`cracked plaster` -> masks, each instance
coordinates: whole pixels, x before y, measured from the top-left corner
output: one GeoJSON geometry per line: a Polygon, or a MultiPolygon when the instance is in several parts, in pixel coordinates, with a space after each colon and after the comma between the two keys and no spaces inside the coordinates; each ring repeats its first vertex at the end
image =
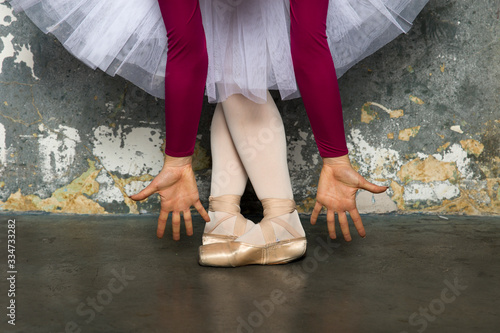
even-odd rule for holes
{"type": "MultiPolygon", "coordinates": [[[[475,75],[478,71],[499,73],[500,51],[498,42],[499,20],[495,13],[496,8],[477,3],[473,13],[468,7],[473,5],[453,1],[437,0],[426,7],[411,31],[353,68],[340,79],[346,130],[352,163],[361,174],[376,183],[391,186],[387,193],[376,195],[361,191],[356,198],[361,212],[422,212],[444,214],[500,214],[499,147],[499,84],[494,78],[475,75]],[[470,24],[458,24],[466,17],[477,23],[477,15],[490,26],[488,31],[470,24]]],[[[23,14],[14,14],[5,2],[0,2],[0,211],[40,211],[91,214],[158,212],[159,205],[157,196],[138,204],[126,197],[143,189],[161,168],[163,143],[163,103],[145,94],[120,78],[111,78],[98,71],[92,71],[73,58],[56,42],[39,32],[23,14]]],[[[299,211],[311,212],[320,161],[301,101],[277,101],[285,123],[289,148],[289,166],[299,211]]],[[[206,203],[210,181],[209,123],[213,107],[205,103],[195,153],[195,167],[202,200],[206,203]]]]}

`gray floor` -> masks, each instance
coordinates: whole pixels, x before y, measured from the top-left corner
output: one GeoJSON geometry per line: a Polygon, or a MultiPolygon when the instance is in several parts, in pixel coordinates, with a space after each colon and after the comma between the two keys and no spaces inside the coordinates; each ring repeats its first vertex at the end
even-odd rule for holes
{"type": "MultiPolygon", "coordinates": [[[[303,216],[308,236],[308,250],[306,259],[285,265],[273,266],[253,266],[230,269],[200,267],[197,263],[197,250],[201,239],[202,221],[196,223],[195,236],[174,243],[168,236],[162,240],[155,238],[156,216],[117,216],[17,215],[1,213],[0,247],[6,250],[8,218],[16,218],[16,326],[9,325],[3,319],[0,332],[398,332],[500,332],[500,217],[450,217],[446,220],[437,216],[363,216],[368,235],[367,239],[356,238],[349,244],[342,241],[328,242],[324,219],[312,228],[303,216]]],[[[0,282],[1,307],[6,313],[8,281],[4,277],[0,282]]],[[[0,269],[6,273],[7,253],[3,249],[4,257],[0,262],[0,269]]]]}

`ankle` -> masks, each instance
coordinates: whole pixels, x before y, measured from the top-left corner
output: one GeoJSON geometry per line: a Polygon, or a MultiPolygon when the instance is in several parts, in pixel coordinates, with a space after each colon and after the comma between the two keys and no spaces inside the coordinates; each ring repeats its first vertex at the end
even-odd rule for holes
{"type": "Polygon", "coordinates": [[[228,195],[212,196],[209,197],[209,211],[215,212],[220,211],[235,215],[240,213],[240,206],[241,195],[226,194],[228,195]]]}
{"type": "MultiPolygon", "coordinates": [[[[287,213],[277,217],[289,225],[302,236],[305,236],[305,232],[302,225],[300,218],[296,210],[291,213],[287,213]]],[[[275,231],[276,235],[280,234],[282,239],[294,238],[291,234],[281,226],[276,223],[272,223],[272,225],[275,231]]],[[[272,222],[276,218],[271,218],[270,221],[272,222]]]]}

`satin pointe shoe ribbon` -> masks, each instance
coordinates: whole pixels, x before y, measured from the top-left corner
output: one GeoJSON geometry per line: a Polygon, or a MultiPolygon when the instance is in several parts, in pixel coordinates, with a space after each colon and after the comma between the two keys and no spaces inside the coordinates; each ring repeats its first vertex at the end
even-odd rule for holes
{"type": "Polygon", "coordinates": [[[224,195],[216,197],[209,196],[209,212],[223,212],[228,214],[227,216],[217,221],[217,223],[208,230],[203,233],[202,240],[202,245],[232,241],[245,233],[247,221],[240,212],[240,207],[239,205],[241,196],[237,195],[224,195]],[[218,234],[214,233],[215,229],[221,224],[236,215],[236,220],[234,225],[233,234],[229,235],[218,234]]]}
{"type": "Polygon", "coordinates": [[[307,245],[306,238],[300,234],[287,223],[278,217],[295,211],[295,201],[287,199],[264,199],[262,202],[264,209],[264,218],[259,224],[263,234],[266,244],[262,245],[258,245],[236,241],[232,241],[224,243],[211,244],[200,246],[199,251],[199,263],[204,266],[225,267],[234,267],[255,264],[265,265],[274,264],[283,264],[302,257],[305,253],[307,245]],[[294,238],[277,241],[272,222],[286,229],[294,238]]]}

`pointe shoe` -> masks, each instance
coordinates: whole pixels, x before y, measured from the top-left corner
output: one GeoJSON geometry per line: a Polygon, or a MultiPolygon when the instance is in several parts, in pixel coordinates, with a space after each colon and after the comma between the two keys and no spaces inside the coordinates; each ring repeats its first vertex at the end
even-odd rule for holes
{"type": "Polygon", "coordinates": [[[239,205],[241,196],[235,195],[224,195],[216,197],[209,197],[209,212],[223,212],[228,214],[227,216],[217,221],[217,223],[208,230],[203,233],[202,240],[203,245],[218,243],[224,243],[235,240],[240,236],[244,234],[247,228],[247,220],[240,212],[240,207],[239,205]],[[236,218],[232,235],[220,234],[215,233],[215,229],[223,223],[236,215],[236,218]]]}
{"type": "Polygon", "coordinates": [[[225,267],[234,267],[255,264],[265,265],[276,264],[283,264],[299,258],[305,254],[307,243],[306,238],[300,234],[287,223],[277,216],[295,212],[295,201],[286,199],[264,199],[262,202],[264,209],[264,218],[259,224],[263,234],[266,244],[262,245],[258,245],[236,241],[214,244],[202,245],[199,249],[199,263],[204,266],[225,267]],[[276,237],[272,223],[275,223],[288,231],[294,238],[278,241],[276,237]]]}

